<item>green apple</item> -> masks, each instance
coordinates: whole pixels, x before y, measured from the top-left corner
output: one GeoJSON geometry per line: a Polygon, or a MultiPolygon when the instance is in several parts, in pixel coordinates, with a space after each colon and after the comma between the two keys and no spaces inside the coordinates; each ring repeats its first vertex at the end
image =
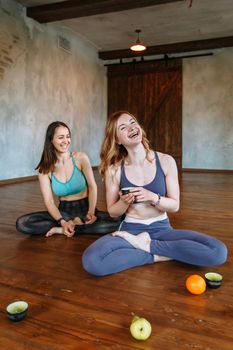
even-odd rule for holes
{"type": "Polygon", "coordinates": [[[140,340],[145,340],[149,338],[151,334],[152,328],[150,323],[145,319],[135,315],[132,320],[130,327],[130,330],[131,334],[135,339],[140,340]]]}

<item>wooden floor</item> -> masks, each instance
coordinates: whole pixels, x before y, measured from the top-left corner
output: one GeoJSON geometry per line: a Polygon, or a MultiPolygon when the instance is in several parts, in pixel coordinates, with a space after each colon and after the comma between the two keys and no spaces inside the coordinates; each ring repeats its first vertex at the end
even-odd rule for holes
{"type": "MultiPolygon", "coordinates": [[[[91,276],[83,270],[81,262],[82,251],[97,237],[91,236],[77,236],[70,239],[63,236],[55,236],[48,239],[41,237],[30,237],[17,232],[15,228],[15,219],[21,214],[44,209],[37,181],[0,187],[0,350],[48,350],[107,349],[184,350],[188,349],[207,350],[233,350],[233,344],[233,207],[233,178],[232,174],[192,173],[183,173],[181,180],[181,211],[170,216],[173,226],[179,228],[189,228],[205,232],[222,240],[227,244],[229,251],[228,261],[222,266],[214,268],[198,268],[173,261],[165,262],[133,269],[111,276],[99,278],[91,276]],[[202,275],[209,270],[220,272],[224,278],[222,287],[215,290],[207,290],[203,295],[195,296],[188,293],[184,286],[186,277],[193,273],[202,275]],[[151,322],[153,329],[152,336],[145,342],[134,341],[129,332],[129,328],[132,312],[146,318],[151,322]],[[22,323],[12,323],[7,319],[5,311],[7,304],[16,299],[26,300],[29,304],[29,315],[22,323]]],[[[104,209],[104,190],[98,177],[99,191],[99,208],[104,209]]]]}

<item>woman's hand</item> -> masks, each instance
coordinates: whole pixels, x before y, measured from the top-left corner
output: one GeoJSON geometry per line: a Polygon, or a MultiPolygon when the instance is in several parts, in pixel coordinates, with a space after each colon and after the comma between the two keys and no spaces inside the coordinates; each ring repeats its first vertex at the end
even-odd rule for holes
{"type": "Polygon", "coordinates": [[[73,220],[74,225],[83,225],[84,224],[83,220],[79,217],[75,217],[73,220]]]}
{"type": "Polygon", "coordinates": [[[142,187],[137,187],[133,189],[131,189],[131,193],[132,193],[135,199],[135,202],[140,202],[149,201],[151,202],[155,200],[155,196],[158,196],[152,192],[142,187]]]}
{"type": "Polygon", "coordinates": [[[134,203],[135,199],[135,195],[131,192],[127,194],[123,195],[121,191],[119,192],[120,198],[125,204],[129,205],[133,203],[134,203]]]}
{"type": "Polygon", "coordinates": [[[62,219],[61,224],[63,230],[63,234],[67,236],[68,237],[72,237],[74,235],[75,231],[75,225],[73,221],[71,220],[67,221],[63,220],[62,219]]]}
{"type": "Polygon", "coordinates": [[[88,212],[86,216],[85,224],[90,224],[94,223],[97,219],[97,217],[95,216],[96,215],[88,212]]]}

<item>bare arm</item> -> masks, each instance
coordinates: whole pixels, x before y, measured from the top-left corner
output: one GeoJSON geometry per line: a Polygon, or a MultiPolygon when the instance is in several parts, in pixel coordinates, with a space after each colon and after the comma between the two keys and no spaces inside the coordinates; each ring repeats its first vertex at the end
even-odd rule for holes
{"type": "Polygon", "coordinates": [[[85,222],[87,223],[91,223],[95,221],[96,219],[95,215],[95,211],[97,200],[97,187],[94,176],[93,172],[88,156],[84,153],[79,153],[79,157],[81,168],[82,171],[86,179],[88,187],[88,197],[89,207],[87,216],[89,221],[85,222]],[[90,219],[94,216],[94,220],[90,219]]]}
{"type": "MultiPolygon", "coordinates": [[[[51,187],[51,183],[48,174],[43,174],[39,173],[38,175],[40,187],[44,201],[46,207],[49,213],[56,221],[62,217],[62,216],[59,210],[55,204],[51,187]]],[[[71,221],[67,222],[64,220],[62,220],[61,223],[62,228],[65,235],[69,235],[71,232],[74,233],[74,225],[71,221]]]]}
{"type": "Polygon", "coordinates": [[[106,172],[105,174],[106,196],[107,208],[110,215],[110,216],[115,217],[120,216],[126,212],[129,206],[133,203],[134,199],[134,195],[130,193],[126,195],[122,195],[121,192],[119,193],[120,187],[119,189],[120,175],[120,167],[118,168],[116,172],[115,171],[111,166],[106,172]]]}
{"type": "Polygon", "coordinates": [[[47,209],[49,213],[56,221],[61,218],[62,215],[61,214],[54,201],[53,194],[52,195],[51,183],[48,174],[43,174],[39,173],[38,175],[40,187],[44,202],[47,209]]]}
{"type": "MultiPolygon", "coordinates": [[[[158,209],[162,211],[171,212],[175,212],[179,210],[180,200],[180,194],[178,178],[178,173],[176,163],[174,159],[169,155],[163,154],[161,160],[161,165],[165,174],[165,178],[167,190],[167,194],[166,197],[161,197],[159,204],[157,206],[158,209]]],[[[154,198],[152,202],[155,203],[158,201],[158,196],[155,194],[154,198]]]]}

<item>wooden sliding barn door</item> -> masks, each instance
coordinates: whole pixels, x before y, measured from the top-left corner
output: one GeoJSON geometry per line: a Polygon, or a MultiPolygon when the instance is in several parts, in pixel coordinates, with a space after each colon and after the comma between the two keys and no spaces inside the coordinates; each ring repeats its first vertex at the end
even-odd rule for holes
{"type": "Polygon", "coordinates": [[[179,60],[170,60],[166,61],[151,61],[108,66],[108,114],[120,110],[126,110],[135,115],[138,119],[143,127],[152,146],[155,150],[170,154],[175,158],[179,169],[182,167],[182,62],[179,60]]]}

